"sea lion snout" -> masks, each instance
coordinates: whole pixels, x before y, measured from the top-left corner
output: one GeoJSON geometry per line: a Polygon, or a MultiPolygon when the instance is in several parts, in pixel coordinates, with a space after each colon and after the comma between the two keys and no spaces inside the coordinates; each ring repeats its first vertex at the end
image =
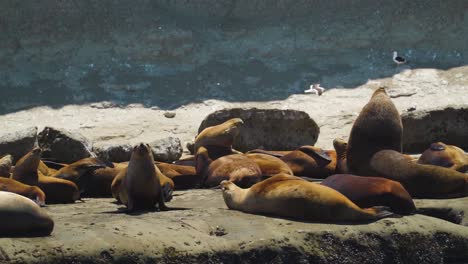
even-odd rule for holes
{"type": "Polygon", "coordinates": [[[224,180],[220,183],[219,187],[220,186],[222,191],[224,191],[229,190],[229,186],[233,183],[226,180],[224,180]]]}
{"type": "Polygon", "coordinates": [[[38,147],[35,147],[31,152],[32,154],[37,155],[41,154],[42,150],[38,147]]]}
{"type": "Polygon", "coordinates": [[[134,147],[134,152],[135,152],[141,155],[146,154],[149,152],[149,145],[142,143],[140,143],[134,147]]]}

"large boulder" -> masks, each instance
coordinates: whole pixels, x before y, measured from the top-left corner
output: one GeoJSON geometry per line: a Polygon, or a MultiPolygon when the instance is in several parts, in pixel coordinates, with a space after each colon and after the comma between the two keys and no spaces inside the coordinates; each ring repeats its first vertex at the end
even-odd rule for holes
{"type": "Polygon", "coordinates": [[[446,106],[448,107],[426,110],[424,110],[402,113],[403,131],[403,148],[404,152],[415,153],[419,153],[428,148],[430,144],[437,141],[441,141],[447,144],[455,145],[468,150],[468,106],[446,106]]]}
{"type": "Polygon", "coordinates": [[[104,142],[101,142],[93,144],[93,152],[101,159],[114,162],[120,162],[129,161],[131,156],[132,150],[133,149],[132,145],[124,143],[125,144],[112,144],[104,142]]]}
{"type": "Polygon", "coordinates": [[[45,127],[38,135],[38,143],[42,150],[42,155],[44,158],[51,159],[58,162],[71,163],[81,159],[95,155],[91,151],[92,147],[92,143],[79,133],[50,127],[45,127]]]}
{"type": "Polygon", "coordinates": [[[0,137],[0,156],[7,154],[11,154],[15,162],[37,145],[37,127],[30,127],[28,128],[17,131],[10,132],[1,134],[0,137]]]}
{"type": "Polygon", "coordinates": [[[314,145],[318,138],[320,130],[315,121],[306,112],[295,110],[263,109],[252,108],[248,109],[238,108],[220,110],[210,114],[203,120],[198,130],[198,134],[207,127],[220,124],[232,118],[241,118],[245,124],[241,127],[239,135],[235,140],[233,146],[236,149],[243,152],[258,148],[269,150],[292,150],[304,145],[314,145]]]}
{"type": "Polygon", "coordinates": [[[165,138],[159,139],[149,143],[153,153],[154,158],[156,161],[169,162],[175,161],[179,159],[182,155],[183,149],[179,138],[169,137],[165,138]]]}

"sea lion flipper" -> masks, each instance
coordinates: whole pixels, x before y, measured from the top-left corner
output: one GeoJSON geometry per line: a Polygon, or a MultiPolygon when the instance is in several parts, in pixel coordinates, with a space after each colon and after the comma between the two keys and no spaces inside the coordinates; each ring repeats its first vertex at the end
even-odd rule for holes
{"type": "Polygon", "coordinates": [[[309,155],[311,154],[316,156],[326,161],[332,162],[332,159],[329,154],[325,151],[321,149],[316,149],[312,148],[309,146],[303,146],[297,149],[309,155]]]}
{"type": "Polygon", "coordinates": [[[168,211],[169,209],[164,203],[164,198],[162,192],[161,193],[159,196],[158,206],[159,210],[160,211],[168,211]]]}

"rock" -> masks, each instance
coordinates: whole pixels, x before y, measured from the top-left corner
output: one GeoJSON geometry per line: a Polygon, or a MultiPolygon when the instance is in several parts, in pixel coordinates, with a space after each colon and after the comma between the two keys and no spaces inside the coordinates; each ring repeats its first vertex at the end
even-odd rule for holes
{"type": "Polygon", "coordinates": [[[166,118],[174,118],[176,115],[176,113],[174,112],[165,112],[164,115],[166,118]]]}
{"type": "Polygon", "coordinates": [[[415,153],[419,153],[428,148],[430,144],[437,141],[441,141],[447,144],[455,145],[466,150],[468,147],[468,143],[467,139],[468,135],[468,106],[446,106],[448,107],[426,110],[422,110],[403,113],[401,116],[403,124],[403,148],[404,152],[415,153]]]}
{"type": "Polygon", "coordinates": [[[30,127],[23,130],[5,133],[0,136],[0,155],[10,154],[13,156],[14,162],[20,158],[28,152],[37,145],[37,127],[30,127]]]}
{"type": "Polygon", "coordinates": [[[220,124],[232,118],[240,117],[245,123],[241,128],[239,135],[235,140],[233,145],[234,149],[245,152],[256,148],[260,148],[268,150],[292,150],[304,145],[314,145],[317,140],[320,130],[315,121],[306,113],[302,111],[294,110],[264,109],[251,108],[251,109],[234,108],[230,109],[225,109],[217,111],[207,116],[202,122],[198,130],[198,134],[206,127],[220,124]]]}
{"type": "Polygon", "coordinates": [[[95,143],[93,146],[93,151],[99,158],[107,161],[116,162],[120,162],[129,161],[131,156],[132,150],[132,146],[129,144],[114,144],[114,145],[107,143],[95,143]]]}
{"type": "Polygon", "coordinates": [[[38,139],[39,145],[42,149],[42,156],[45,158],[52,159],[58,162],[71,163],[84,158],[95,155],[91,152],[92,144],[83,136],[77,132],[65,131],[67,130],[49,127],[45,127],[38,135],[38,139]]]}
{"type": "Polygon", "coordinates": [[[166,137],[168,138],[158,139],[148,144],[151,146],[155,161],[171,162],[179,159],[182,155],[182,151],[183,151],[181,143],[178,138],[170,137],[166,137]]]}

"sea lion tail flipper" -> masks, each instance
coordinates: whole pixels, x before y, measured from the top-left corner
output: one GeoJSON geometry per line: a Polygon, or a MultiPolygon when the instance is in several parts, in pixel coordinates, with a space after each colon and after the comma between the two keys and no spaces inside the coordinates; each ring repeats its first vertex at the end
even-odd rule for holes
{"type": "Polygon", "coordinates": [[[375,219],[380,219],[389,217],[393,217],[398,216],[389,210],[391,208],[384,206],[375,206],[370,208],[364,209],[364,210],[372,214],[373,214],[375,219]]]}

